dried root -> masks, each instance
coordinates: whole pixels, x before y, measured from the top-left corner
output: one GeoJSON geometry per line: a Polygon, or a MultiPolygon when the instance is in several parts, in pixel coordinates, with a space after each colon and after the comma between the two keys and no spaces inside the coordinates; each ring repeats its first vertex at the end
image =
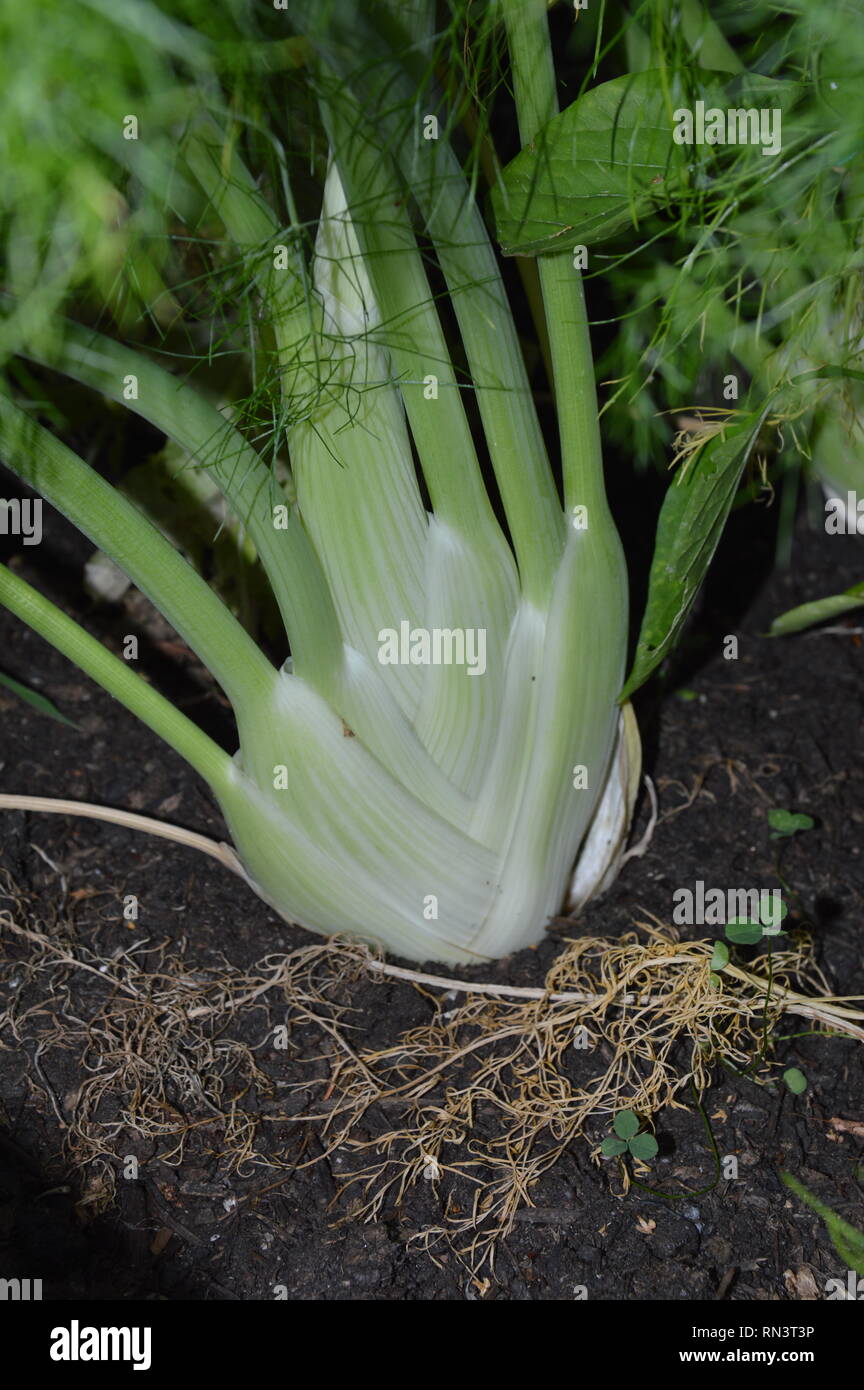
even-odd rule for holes
{"type": "MultiPolygon", "coordinates": [[[[474,995],[456,1009],[438,1001],[432,1021],[380,1051],[360,1051],[356,1060],[334,1055],[328,1090],[341,1099],[323,1120],[335,1144],[363,1159],[345,1185],[356,1192],[352,1215],[369,1219],[404,1203],[411,1188],[423,1181],[466,1180],[472,1191],[468,1202],[448,1201],[443,1222],[419,1233],[426,1249],[443,1239],[467,1258],[475,1271],[513,1224],[539,1180],[577,1139],[587,1140],[599,1162],[599,1144],[619,1110],[632,1109],[648,1123],[665,1108],[682,1106],[681,1092],[704,1092],[719,1061],[744,1070],[764,1051],[765,1038],[784,1011],[795,1011],[864,1040],[863,1013],[829,1000],[798,995],[792,983],[826,988],[804,945],[772,954],[772,980],[730,965],[719,979],[710,972],[711,941],[677,942],[674,932],[653,920],[616,942],[586,937],[568,941],[546,978],[546,990],[538,998],[511,1000],[474,995]],[[372,1140],[352,1137],[363,1114],[377,1104],[398,1108],[398,1122],[372,1140]]],[[[629,1181],[627,1168],[620,1169],[625,1191],[629,1181]]]]}
{"type": "MultiPolygon", "coordinates": [[[[408,1209],[413,1195],[435,1199],[438,1216],[421,1224],[413,1240],[431,1253],[442,1241],[475,1272],[494,1261],[495,1247],[530,1203],[538,1182],[577,1140],[589,1144],[594,1160],[617,1112],[629,1108],[650,1126],[660,1112],[704,1093],[719,1062],[764,1078],[771,1073],[769,1035],[783,1012],[797,1013],[830,1030],[864,1040],[864,1012],[829,996],[804,939],[773,953],[748,970],[730,963],[719,977],[711,974],[711,941],[683,942],[654,918],[617,941],[589,937],[567,940],[540,989],[474,984],[392,967],[361,942],[335,939],[262,960],[245,972],[229,965],[190,969],[184,942],[133,944],[103,960],[58,920],[34,926],[31,903],[9,885],[0,895],[0,983],[8,1003],[0,1015],[0,1045],[35,1045],[36,1082],[49,1096],[62,1126],[67,1165],[87,1173],[87,1201],[98,1207],[110,1202],[121,1157],[136,1143],[168,1164],[181,1165],[191,1131],[205,1127],[223,1170],[247,1178],[262,1170],[283,1175],[248,1194],[250,1201],[300,1167],[325,1159],[339,1172],[351,1219],[371,1220],[408,1209]],[[430,1011],[430,1019],[379,1048],[364,1047],[350,1015],[358,983],[410,980],[430,1011]],[[81,1085],[61,1102],[51,1091],[40,1060],[59,1047],[80,1057],[81,1085]],[[319,1135],[319,1153],[307,1157],[305,1141],[291,1163],[265,1137],[273,1119],[319,1135]],[[302,1031],[293,1081],[272,1064],[274,1016],[291,1037],[302,1031]],[[262,1012],[262,1040],[253,1046],[230,1036],[240,1012],[262,1012]],[[82,1019],[80,993],[98,980],[99,1006],[82,1019]]],[[[629,1169],[619,1165],[621,1191],[627,1191],[629,1169]]]]}

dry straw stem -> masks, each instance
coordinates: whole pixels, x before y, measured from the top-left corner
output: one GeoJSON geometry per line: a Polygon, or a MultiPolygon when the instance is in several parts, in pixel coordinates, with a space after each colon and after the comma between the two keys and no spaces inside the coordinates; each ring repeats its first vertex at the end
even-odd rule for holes
{"type": "Polygon", "coordinates": [[[38,797],[15,794],[0,794],[0,810],[15,810],[72,815],[99,820],[171,840],[209,855],[240,876],[245,878],[245,874],[235,853],[228,845],[184,828],[133,813],[101,805],[63,799],[38,797]]]}

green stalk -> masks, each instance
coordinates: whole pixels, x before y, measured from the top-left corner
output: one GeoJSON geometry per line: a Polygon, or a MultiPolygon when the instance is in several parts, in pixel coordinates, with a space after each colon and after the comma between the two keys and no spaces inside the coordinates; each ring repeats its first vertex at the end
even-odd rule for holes
{"type": "MultiPolygon", "coordinates": [[[[247,254],[266,303],[275,342],[298,507],[341,621],[342,640],[377,665],[377,632],[404,619],[417,623],[422,617],[423,543],[427,526],[401,410],[384,354],[362,333],[366,306],[354,282],[363,276],[350,228],[328,214],[336,192],[332,175],[328,177],[312,282],[299,251],[296,213],[287,187],[292,229],[283,232],[258,192],[245,165],[212,122],[186,142],[186,160],[232,239],[247,254]],[[288,265],[280,271],[271,264],[275,244],[288,245],[288,265]]],[[[379,677],[393,691],[403,712],[412,718],[419,700],[420,673],[414,668],[379,668],[379,677]]],[[[343,712],[352,719],[353,693],[342,686],[343,712]]]]}
{"type": "Polygon", "coordinates": [[[59,608],[4,565],[0,565],[0,602],[80,668],[173,748],[216,790],[233,780],[233,760],[191,721],[142,679],[128,664],[116,657],[59,608]]]}
{"type": "Polygon", "coordinates": [[[248,708],[271,687],[276,672],[246,632],[206,583],[138,509],[75,454],[0,393],[0,450],[7,465],[105,551],[155,604],[214,675],[237,710],[248,708]]]}
{"type": "MultiPolygon", "coordinates": [[[[522,353],[500,271],[478,207],[448,142],[432,142],[431,161],[437,154],[444,166],[443,174],[430,177],[426,193],[421,179],[413,189],[431,234],[463,340],[489,452],[519,566],[522,591],[531,602],[547,601],[563,542],[560,503],[528,381],[522,353]]],[[[400,167],[407,178],[415,152],[408,155],[399,144],[400,167]]]]}
{"type": "MultiPolygon", "coordinates": [[[[467,683],[453,669],[422,673],[415,667],[382,669],[377,662],[377,631],[406,619],[444,626],[488,626],[492,633],[490,663],[502,653],[515,596],[515,566],[488,500],[457,385],[430,409],[421,388],[403,387],[421,455],[436,510],[459,534],[429,528],[417,487],[411,452],[387,357],[364,326],[364,304],[348,304],[363,263],[344,246],[316,261],[315,287],[310,286],[291,231],[287,236],[290,262],[279,278],[262,260],[282,234],[239,158],[212,122],[198,125],[186,144],[186,161],[235,242],[255,258],[261,292],[269,299],[287,412],[294,420],[288,431],[299,509],[325,571],[341,619],[345,642],[368,658],[366,672],[346,658],[343,683],[334,703],[389,768],[403,767],[406,757],[435,798],[462,818],[458,794],[442,796],[442,775],[467,792],[477,784],[491,740],[497,693],[494,680],[467,683]],[[383,737],[383,716],[401,713],[415,719],[417,736],[383,737]],[[477,597],[476,611],[463,612],[468,594],[477,597]],[[386,686],[373,701],[371,676],[386,686]],[[385,695],[397,695],[399,708],[386,710],[385,695]]],[[[413,275],[398,307],[408,315],[431,298],[409,221],[404,220],[413,275]]],[[[434,305],[424,325],[437,339],[446,372],[453,377],[434,305]]],[[[424,333],[427,371],[430,332],[424,333]]]]}
{"type": "Polygon", "coordinates": [[[379,160],[393,157],[404,184],[419,207],[443,272],[464,344],[489,451],[518,562],[523,593],[539,604],[547,600],[564,538],[560,507],[499,267],[473,194],[445,135],[437,140],[424,140],[420,135],[417,87],[372,24],[356,11],[350,22],[357,27],[335,37],[322,31],[319,17],[308,5],[299,8],[323,57],[343,85],[338,94],[353,88],[365,121],[376,129],[379,160]],[[372,54],[384,49],[371,82],[357,76],[354,54],[362,36],[372,54]],[[408,111],[407,125],[398,113],[408,111]]]}
{"type": "Polygon", "coordinates": [[[402,193],[403,189],[388,157],[367,135],[367,117],[346,90],[339,91],[337,103],[322,102],[325,121],[382,321],[375,336],[387,349],[397,379],[436,515],[480,546],[497,545],[501,534],[492,511],[448,347],[402,193]],[[431,374],[437,378],[439,395],[432,408],[424,393],[424,378],[431,374]]]}
{"type": "Polygon", "coordinates": [[[292,227],[286,231],[281,228],[275,214],[263,197],[229,137],[210,116],[199,114],[182,150],[186,162],[224,226],[232,242],[242,251],[261,293],[270,307],[269,319],[280,356],[285,361],[289,360],[298,335],[302,338],[311,336],[314,326],[313,305],[302,255],[295,239],[299,222],[291,200],[292,227]],[[287,246],[290,265],[283,271],[276,271],[273,262],[273,250],[277,242],[287,246]]]}
{"type": "MultiPolygon", "coordinates": [[[[427,520],[418,486],[402,412],[383,351],[367,340],[362,327],[369,307],[362,291],[363,271],[350,225],[332,213],[340,204],[335,171],[328,175],[311,283],[296,242],[296,215],[290,232],[281,231],[235,151],[220,159],[229,142],[211,122],[206,139],[198,134],[187,141],[186,160],[224,224],[229,236],[246,254],[268,306],[278,360],[298,508],[320,562],[341,621],[343,640],[377,665],[377,632],[406,619],[416,624],[422,617],[423,549],[427,520]],[[276,243],[288,246],[288,266],[279,271],[270,263],[276,243]]],[[[414,668],[390,668],[378,673],[394,691],[404,712],[413,717],[419,698],[420,673],[414,668]]]]}
{"type": "Polygon", "coordinates": [[[25,345],[20,351],[130,408],[168,436],[205,467],[247,529],[271,583],[288,634],[295,669],[326,696],[334,695],[341,660],[341,640],[337,616],[321,567],[300,518],[256,452],[230,423],[188,383],[184,382],[136,351],[129,349],[94,331],[64,320],[62,340],[46,352],[25,345]],[[287,529],[274,529],[273,505],[277,503],[288,505],[287,529]],[[138,399],[126,400],[123,380],[131,375],[138,380],[138,399]]]}
{"type": "MultiPolygon", "coordinates": [[[[272,529],[271,499],[277,495],[270,473],[244,439],[194,390],[142,356],[75,324],[64,324],[64,343],[46,355],[28,354],[135,409],[203,463],[228,498],[268,560],[268,574],[280,600],[292,651],[294,672],[338,709],[348,724],[392,773],[424,792],[433,806],[463,825],[469,816],[460,796],[430,757],[390,692],[382,687],[382,668],[343,651],[339,621],[318,555],[298,511],[291,509],[288,531],[272,529]],[[121,386],[126,374],[138,376],[140,400],[125,402],[121,386]]],[[[375,445],[366,431],[366,448],[375,445]]]]}
{"type": "MultiPolygon", "coordinates": [[[[564,884],[616,765],[612,758],[619,718],[615,701],[622,682],[626,649],[626,569],[620,544],[605,501],[592,360],[580,281],[568,254],[541,259],[540,272],[549,329],[560,425],[567,506],[583,504],[588,508],[587,527],[570,526],[540,631],[530,608],[520,614],[530,671],[537,677],[502,724],[497,764],[473,831],[478,835],[490,824],[505,832],[497,910],[473,944],[501,952],[525,941],[521,925],[527,914],[543,921],[560,909],[564,884]],[[509,754],[518,728],[525,753],[512,767],[509,754]],[[585,769],[586,781],[570,779],[577,767],[585,769]],[[532,895],[527,885],[541,885],[542,900],[532,895]]],[[[533,139],[556,109],[544,0],[505,0],[504,7],[522,138],[533,139]]],[[[507,687],[518,702],[519,692],[515,672],[507,687]]]]}
{"type": "MultiPolygon", "coordinates": [[[[417,621],[431,628],[483,628],[489,635],[488,672],[482,680],[469,680],[455,667],[385,669],[388,682],[399,687],[403,706],[425,748],[453,785],[470,797],[478,791],[491,750],[500,702],[504,659],[518,591],[515,563],[489,502],[461,398],[406,210],[394,207],[393,187],[381,188],[379,158],[368,164],[366,143],[346,130],[329,175],[321,224],[314,277],[330,322],[336,329],[336,352],[345,354],[361,378],[367,370],[370,384],[347,419],[345,406],[321,407],[291,435],[302,512],[328,569],[340,612],[353,614],[354,645],[376,660],[375,633],[417,613],[417,621]],[[404,515],[406,496],[416,497],[415,471],[399,397],[392,379],[394,368],[435,512],[428,519],[417,494],[420,529],[409,515],[394,529],[396,504],[404,515]],[[369,485],[383,478],[395,443],[401,455],[402,481],[377,503],[369,485]],[[372,621],[385,591],[396,597],[416,575],[410,608],[402,598],[387,622],[372,621]],[[359,175],[359,187],[375,196],[371,217],[366,196],[362,229],[354,222],[354,178],[359,175]],[[380,548],[400,557],[397,586],[376,557],[380,548]],[[441,394],[427,400],[421,379],[432,368],[441,394]],[[360,231],[367,232],[367,247],[360,245],[360,231]],[[347,593],[344,579],[355,573],[347,593]],[[334,468],[333,454],[346,466],[334,468]],[[364,161],[358,171],[352,154],[364,161]],[[348,169],[348,189],[341,183],[348,169]]],[[[342,128],[334,114],[331,129],[342,128]]]]}
{"type": "MultiPolygon", "coordinates": [[[[568,252],[537,257],[550,343],[556,408],[561,446],[565,502],[568,512],[579,503],[589,507],[589,525],[605,524],[607,510],[603,483],[602,452],[593,358],[581,272],[573,266],[568,252]]],[[[511,54],[520,134],[524,146],[535,140],[547,123],[558,113],[555,79],[544,0],[502,0],[511,54]]]]}

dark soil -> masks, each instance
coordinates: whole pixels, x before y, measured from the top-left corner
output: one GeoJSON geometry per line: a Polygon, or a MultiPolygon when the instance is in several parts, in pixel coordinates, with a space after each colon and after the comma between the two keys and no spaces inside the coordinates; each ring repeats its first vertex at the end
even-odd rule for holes
{"type": "MultiPolygon", "coordinates": [[[[111,984],[81,970],[58,965],[23,979],[31,943],[0,932],[0,1013],[22,989],[20,1039],[0,1030],[0,1273],[44,1279],[48,1298],[272,1299],[280,1285],[291,1300],[571,1300],[582,1295],[605,1300],[824,1299],[826,1280],[847,1276],[821,1221],[789,1195],[778,1174],[785,1167],[851,1222],[864,1226],[861,1183],[864,1132],[835,1127],[833,1120],[864,1121],[864,1072],[859,1041],[807,1036],[776,1042],[774,1076],[795,1065],[808,1077],[803,1096],[719,1071],[704,1101],[720,1154],[738,1158],[739,1177],[675,1201],[637,1190],[617,1197],[614,1165],[592,1163],[587,1143],[573,1146],[531,1194],[533,1203],[501,1246],[488,1284],[442,1247],[435,1261],[408,1242],[444,1198],[429,1185],[403,1208],[386,1205],[379,1225],[352,1220],[339,1200],[339,1156],[325,1158],[321,1126],[286,1117],[283,1083],[321,1075],[323,1040],[311,1027],[294,1031],[288,1051],[273,1050],[271,1030],[285,1018],[284,1000],[270,994],[238,1016],[216,1041],[245,1043],[270,1085],[254,1080],[240,1051],[225,1072],[225,1097],[257,1132],[258,1152],[277,1156],[282,1168],[251,1162],[233,1170],[225,1124],[194,1098],[175,1101],[190,1126],[182,1161],[170,1158],[175,1140],[116,1133],[116,1198],[105,1206],[105,1172],[71,1162],[67,1121],[79,1087],[99,1064],[99,1020],[112,999],[111,984]],[[47,1041],[59,1018],[93,1027],[89,1050],[47,1041]],[[123,1178],[124,1155],[138,1157],[138,1178],[123,1178]]],[[[853,612],[844,635],[819,633],[775,642],[762,636],[775,613],[861,579],[860,542],[826,535],[800,518],[791,567],[762,581],[773,544],[771,520],[752,509],[733,521],[674,677],[650,689],[640,706],[648,769],[659,792],[661,818],[646,856],[630,861],[613,890],[585,914],[583,933],[617,938],[648,912],[669,923],[676,887],[775,887],[782,877],[794,894],[794,919],[812,924],[819,964],[836,994],[864,993],[862,647],[853,612]],[[816,827],[791,839],[771,841],[766,812],[773,806],[809,813],[816,827]],[[722,638],[739,636],[738,660],[723,659],[722,638]]],[[[92,821],[2,811],[0,865],[30,901],[25,926],[111,960],[134,944],[183,946],[190,974],[225,964],[238,970],[312,940],[279,920],[239,880],[193,851],[92,821]],[[140,921],[126,924],[120,913],[128,893],[140,899],[140,921]]],[[[0,668],[50,697],[80,728],[66,729],[0,689],[0,783],[4,791],[74,798],[141,811],[221,838],[226,833],[206,788],[172,752],[25,627],[0,609],[0,668]]],[[[96,608],[83,597],[78,579],[86,545],[54,518],[39,551],[22,551],[22,572],[115,648],[141,615],[96,608]]],[[[228,746],[232,731],[224,700],[156,626],[141,647],[140,667],[228,746]]],[[[700,1116],[692,1105],[659,1116],[660,1151],[649,1182],[664,1191],[692,1193],[714,1182],[713,1160],[700,1116]]],[[[358,982],[351,990],[358,1040],[384,1044],[430,1018],[434,1000],[407,984],[358,982]]],[[[477,972],[477,977],[540,985],[561,943],[552,931],[540,946],[477,972]]],[[[115,1099],[97,1117],[107,1124],[124,1106],[115,1099]]],[[[807,1024],[787,1017],[783,1033],[796,1034],[807,1024]]]]}

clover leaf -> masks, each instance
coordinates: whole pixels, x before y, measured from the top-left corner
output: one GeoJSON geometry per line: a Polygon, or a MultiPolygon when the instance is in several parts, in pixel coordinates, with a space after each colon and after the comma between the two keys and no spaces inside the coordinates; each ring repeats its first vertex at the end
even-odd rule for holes
{"type": "Polygon", "coordinates": [[[604,1157],[619,1157],[629,1152],[633,1157],[642,1161],[648,1161],[657,1155],[659,1146],[654,1136],[646,1132],[640,1132],[640,1122],[633,1110],[623,1110],[616,1115],[613,1125],[615,1134],[609,1136],[602,1142],[600,1150],[604,1157]]]}
{"type": "Polygon", "coordinates": [[[725,935],[728,940],[737,945],[751,945],[756,944],[763,938],[763,923],[744,918],[735,918],[725,925],[725,935]]]}
{"type": "Polygon", "coordinates": [[[713,951],[710,963],[710,971],[720,973],[729,962],[729,950],[725,943],[720,940],[716,940],[713,944],[713,951]]]}

